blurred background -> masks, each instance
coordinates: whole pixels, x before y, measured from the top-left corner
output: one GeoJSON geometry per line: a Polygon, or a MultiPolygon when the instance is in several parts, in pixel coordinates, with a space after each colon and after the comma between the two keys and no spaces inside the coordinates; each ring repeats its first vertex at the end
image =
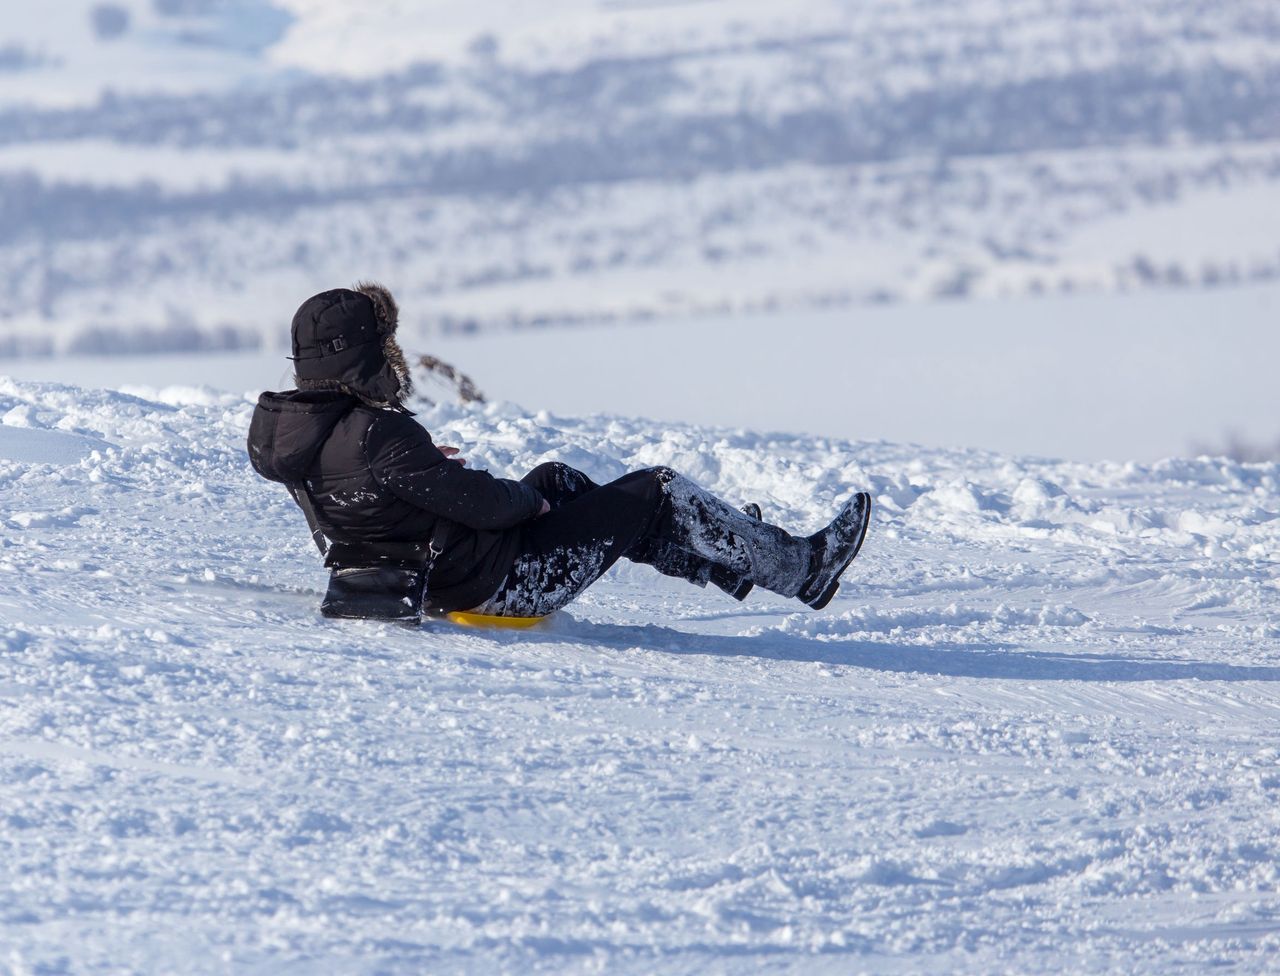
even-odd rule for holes
{"type": "Polygon", "coordinates": [[[1148,460],[1205,450],[1251,460],[1280,457],[1280,8],[1274,0],[548,0],[369,0],[51,0],[11,8],[0,23],[0,375],[114,387],[201,384],[236,390],[287,386],[288,319],[309,293],[367,278],[385,282],[400,299],[404,347],[456,363],[488,396],[555,413],[605,412],[857,438],[962,445],[1049,456],[1148,460]]]}

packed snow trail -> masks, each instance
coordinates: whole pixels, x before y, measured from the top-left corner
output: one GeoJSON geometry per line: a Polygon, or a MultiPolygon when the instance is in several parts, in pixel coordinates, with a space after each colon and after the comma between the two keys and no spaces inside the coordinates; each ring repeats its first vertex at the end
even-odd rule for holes
{"type": "Polygon", "coordinates": [[[504,405],[434,408],[420,419],[477,465],[517,475],[543,460],[563,459],[602,481],[639,466],[667,463],[734,502],[759,501],[771,521],[812,532],[855,487],[873,491],[877,523],[836,600],[820,615],[758,591],[744,604],[625,565],[539,631],[514,633],[324,621],[316,612],[325,579],[299,513],[283,491],[254,477],[242,449],[251,401],[184,388],[129,395],[0,379],[0,972],[804,971],[1115,972],[1272,968],[1280,942],[1280,750],[1277,745],[1280,615],[1280,467],[1204,459],[1146,465],[1089,464],[671,425],[609,417],[555,418],[504,405]]]}

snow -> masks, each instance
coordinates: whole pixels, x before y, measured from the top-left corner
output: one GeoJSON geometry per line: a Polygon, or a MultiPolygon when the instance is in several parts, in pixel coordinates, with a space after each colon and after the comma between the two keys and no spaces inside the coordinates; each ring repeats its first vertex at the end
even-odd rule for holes
{"type": "MultiPolygon", "coordinates": [[[[623,328],[587,327],[403,338],[410,358],[427,351],[462,369],[485,394],[561,414],[582,415],[605,410],[667,421],[993,450],[1087,461],[1115,459],[1148,461],[1225,446],[1232,434],[1253,445],[1272,445],[1280,434],[1280,396],[1272,364],[1280,359],[1280,285],[1208,290],[1141,291],[1120,296],[1079,295],[993,301],[955,301],[800,312],[780,310],[745,316],[682,317],[623,328]]],[[[168,400],[167,384],[184,385],[173,395],[188,397],[197,383],[237,392],[291,387],[285,325],[300,297],[325,286],[352,283],[344,277],[276,298],[279,313],[272,345],[258,352],[25,359],[0,363],[0,371],[25,379],[109,386],[168,400]]],[[[402,316],[413,317],[417,303],[401,297],[402,316]]]]}
{"type": "Polygon", "coordinates": [[[419,0],[48,0],[7,10],[0,50],[0,824],[0,973],[758,972],[1271,972],[1280,946],[1280,698],[1280,466],[1185,455],[1197,444],[1276,441],[1280,238],[1280,24],[1273,0],[767,2],[763,0],[419,0]],[[243,446],[254,390],[288,386],[284,328],[302,296],[365,277],[386,281],[400,299],[405,347],[454,362],[501,402],[424,409],[421,421],[479,465],[512,475],[557,458],[602,479],[663,464],[793,530],[814,531],[858,488],[875,496],[873,529],[840,594],[822,614],[759,591],[743,604],[625,564],[538,630],[516,633],[326,621],[317,612],[326,576],[293,503],[250,472],[243,446]]]}
{"type": "Polygon", "coordinates": [[[208,151],[196,153],[173,147],[136,147],[104,140],[87,139],[29,143],[0,147],[0,173],[37,173],[55,182],[104,187],[135,184],[139,182],[161,185],[171,191],[208,191],[216,187],[224,188],[232,181],[256,178],[278,178],[297,173],[297,161],[293,154],[272,150],[238,149],[225,152],[208,151]]]}
{"type": "MultiPolygon", "coordinates": [[[[789,40],[851,29],[858,17],[832,0],[813,0],[782,7],[768,0],[623,0],[548,0],[533,7],[518,0],[489,0],[484,6],[459,0],[420,0],[409,5],[398,0],[378,0],[355,7],[332,0],[278,0],[296,19],[269,55],[275,63],[317,71],[366,76],[424,61],[456,64],[479,58],[499,57],[527,67],[569,69],[591,60],[650,56],[677,48],[697,50],[744,43],[762,35],[789,40]]],[[[893,23],[896,4],[874,4],[872,18],[893,23]]],[[[746,63],[744,75],[759,63],[746,63]]]]}
{"type": "Polygon", "coordinates": [[[311,293],[316,282],[369,274],[395,285],[418,331],[495,331],[566,324],[610,324],[875,304],[1276,282],[1280,277],[1279,25],[1273,0],[1146,0],[1110,5],[1084,0],[884,0],[855,4],[825,0],[620,3],[550,0],[541,4],[314,0],[117,0],[131,26],[117,37],[97,37],[90,25],[97,0],[53,0],[13,12],[0,47],[0,357],[104,351],[254,349],[278,334],[281,296],[311,293]]]}
{"type": "Polygon", "coordinates": [[[755,499],[778,524],[811,532],[857,487],[876,496],[876,523],[844,589],[822,614],[759,592],[744,603],[623,566],[539,630],[519,633],[324,621],[316,611],[325,577],[299,514],[279,488],[254,478],[243,452],[250,398],[173,386],[161,398],[0,378],[0,944],[8,971],[365,972],[471,971],[1150,972],[1271,969],[1279,947],[1280,754],[1265,734],[1280,720],[1275,656],[1280,636],[1280,466],[1210,458],[1084,463],[598,416],[553,416],[508,405],[435,407],[419,416],[441,442],[461,445],[473,464],[512,474],[557,457],[603,480],[637,466],[668,462],[735,503],[755,499]]]}
{"type": "Polygon", "coordinates": [[[19,4],[6,11],[3,39],[26,53],[30,66],[0,72],[0,106],[37,104],[56,108],[94,103],[106,92],[133,91],[187,93],[225,89],[262,80],[269,72],[254,50],[283,35],[289,18],[260,0],[196,0],[188,4],[143,3],[131,0],[103,4],[100,0],[46,0],[38,5],[19,4]],[[127,26],[121,35],[100,37],[93,28],[93,12],[100,7],[113,7],[127,14],[127,26]],[[165,7],[205,8],[205,16],[164,15],[165,7]]]}

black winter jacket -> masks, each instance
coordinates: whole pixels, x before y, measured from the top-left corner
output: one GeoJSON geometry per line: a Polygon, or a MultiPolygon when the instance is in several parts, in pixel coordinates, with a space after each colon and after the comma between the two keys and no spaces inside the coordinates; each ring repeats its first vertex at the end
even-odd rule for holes
{"type": "Polygon", "coordinates": [[[371,407],[342,392],[292,391],[261,394],[251,425],[247,444],[251,462],[260,475],[281,483],[307,482],[321,528],[337,542],[423,542],[434,539],[444,547],[428,579],[428,603],[438,610],[466,609],[480,604],[497,590],[512,564],[520,539],[519,525],[539,515],[543,497],[531,487],[450,461],[435,447],[428,432],[408,414],[400,410],[371,407]]]}

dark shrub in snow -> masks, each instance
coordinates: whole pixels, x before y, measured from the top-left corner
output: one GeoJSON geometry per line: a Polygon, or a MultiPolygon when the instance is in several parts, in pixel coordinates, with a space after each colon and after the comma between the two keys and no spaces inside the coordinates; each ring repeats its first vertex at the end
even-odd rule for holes
{"type": "Polygon", "coordinates": [[[116,38],[127,32],[130,24],[130,16],[127,9],[113,4],[100,4],[91,8],[90,14],[91,22],[95,35],[102,40],[108,40],[116,38]]]}

